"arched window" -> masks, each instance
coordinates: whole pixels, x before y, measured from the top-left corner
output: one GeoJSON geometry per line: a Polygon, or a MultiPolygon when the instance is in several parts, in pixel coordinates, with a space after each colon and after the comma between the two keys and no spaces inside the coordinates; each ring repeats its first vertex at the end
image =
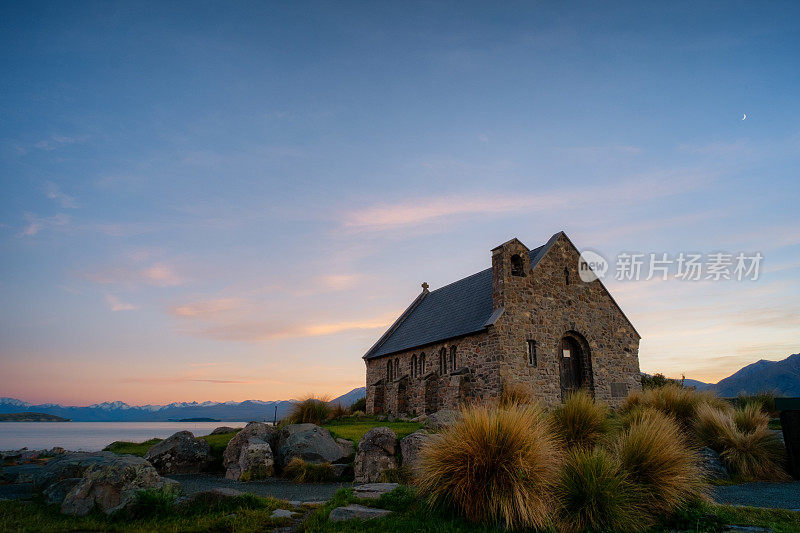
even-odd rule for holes
{"type": "Polygon", "coordinates": [[[400,374],[399,364],[399,360],[397,357],[394,362],[394,377],[397,378],[400,374]]]}
{"type": "Polygon", "coordinates": [[[387,360],[386,371],[386,377],[387,381],[392,381],[392,362],[391,360],[387,360]]]}
{"type": "Polygon", "coordinates": [[[439,373],[442,375],[446,374],[447,370],[446,362],[447,356],[447,352],[445,347],[441,347],[439,354],[439,373]]]}
{"type": "Polygon", "coordinates": [[[510,257],[511,271],[512,276],[517,276],[521,277],[525,275],[523,261],[522,257],[518,254],[515,254],[510,257]]]}
{"type": "Polygon", "coordinates": [[[426,367],[425,369],[426,356],[424,352],[420,354],[419,363],[419,373],[420,377],[425,375],[426,367]]]}
{"type": "Polygon", "coordinates": [[[450,371],[453,372],[456,370],[456,347],[455,345],[450,347],[450,371]]]}
{"type": "Polygon", "coordinates": [[[417,358],[416,354],[414,354],[411,359],[411,363],[412,377],[417,377],[417,358]]]}
{"type": "Polygon", "coordinates": [[[567,267],[564,268],[565,285],[569,285],[570,284],[570,280],[569,271],[567,267]]]}

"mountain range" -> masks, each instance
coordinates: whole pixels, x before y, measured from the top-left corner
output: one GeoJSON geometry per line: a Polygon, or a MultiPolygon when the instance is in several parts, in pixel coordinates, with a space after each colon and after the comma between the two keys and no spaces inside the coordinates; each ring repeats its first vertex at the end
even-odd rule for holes
{"type": "MultiPolygon", "coordinates": [[[[0,398],[0,414],[34,412],[57,416],[77,421],[137,421],[141,422],[170,421],[192,418],[211,418],[226,421],[240,421],[281,419],[288,413],[295,400],[268,401],[250,400],[239,402],[181,402],[164,405],[131,406],[122,402],[107,402],[86,406],[64,406],[56,404],[33,405],[13,398],[0,398]]],[[[716,383],[709,383],[688,379],[684,380],[687,386],[694,386],[699,390],[711,390],[723,397],[735,397],[741,393],[752,394],[760,392],[772,392],[779,396],[800,397],[800,354],[794,354],[780,361],[761,360],[746,366],[716,383]]],[[[340,404],[347,407],[365,396],[365,387],[360,387],[328,402],[333,405],[340,404]]]]}
{"type": "MultiPolygon", "coordinates": [[[[35,405],[12,398],[0,398],[0,414],[34,412],[63,417],[73,421],[110,422],[114,421],[137,422],[157,422],[172,421],[193,418],[209,418],[224,421],[280,420],[287,414],[296,400],[266,401],[250,400],[239,402],[182,402],[160,405],[131,406],[123,402],[107,402],[86,406],[64,406],[56,404],[45,404],[35,405]]],[[[360,387],[330,401],[331,405],[339,404],[348,407],[361,398],[365,397],[365,387],[360,387]]]]}
{"type": "Polygon", "coordinates": [[[742,368],[730,376],[712,384],[686,379],[684,384],[688,386],[695,386],[699,390],[710,390],[722,397],[735,397],[741,393],[748,394],[755,394],[761,392],[773,392],[776,396],[793,397],[800,397],[800,354],[794,354],[780,361],[759,360],[742,368]]]}

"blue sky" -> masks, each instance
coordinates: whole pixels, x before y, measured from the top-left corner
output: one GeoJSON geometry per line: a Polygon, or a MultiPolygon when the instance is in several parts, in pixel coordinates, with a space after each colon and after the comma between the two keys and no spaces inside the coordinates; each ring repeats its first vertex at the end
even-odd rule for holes
{"type": "Polygon", "coordinates": [[[759,358],[780,359],[800,348],[800,189],[799,8],[796,3],[541,4],[419,3],[59,3],[15,2],[0,6],[0,302],[0,394],[30,401],[159,403],[182,400],[280,399],[314,392],[337,395],[364,383],[362,354],[427,281],[433,289],[489,266],[489,249],[515,236],[532,248],[564,229],[577,245],[613,257],[620,252],[762,252],[764,260],[759,281],[605,281],[642,335],[641,369],[714,381],[759,358]]]}

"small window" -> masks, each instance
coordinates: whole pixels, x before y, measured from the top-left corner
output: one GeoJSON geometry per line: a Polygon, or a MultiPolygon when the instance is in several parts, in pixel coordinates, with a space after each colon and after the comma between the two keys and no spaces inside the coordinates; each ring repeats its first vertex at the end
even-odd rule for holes
{"type": "Polygon", "coordinates": [[[425,372],[425,354],[426,353],[422,352],[419,357],[418,363],[419,367],[418,372],[418,376],[424,376],[425,372]]]}
{"type": "Polygon", "coordinates": [[[395,359],[394,364],[394,375],[395,379],[399,376],[400,372],[399,367],[399,359],[395,359]]]}
{"type": "Polygon", "coordinates": [[[453,372],[456,370],[456,346],[451,346],[450,353],[450,371],[453,372]]]}
{"type": "Polygon", "coordinates": [[[567,267],[565,267],[564,270],[565,285],[570,285],[570,278],[569,271],[567,267]]]}
{"type": "Polygon", "coordinates": [[[388,359],[386,369],[386,375],[387,381],[392,381],[392,361],[388,359]]]}
{"type": "Polygon", "coordinates": [[[533,366],[537,366],[537,349],[535,340],[527,340],[528,359],[529,365],[533,366]]]}
{"type": "Polygon", "coordinates": [[[510,260],[511,264],[511,272],[512,276],[516,276],[520,277],[524,276],[524,267],[522,257],[517,254],[512,255],[510,260]]]}
{"type": "Polygon", "coordinates": [[[446,348],[442,347],[439,353],[439,373],[442,375],[446,374],[447,368],[446,364],[447,354],[446,348]]]}
{"type": "Polygon", "coordinates": [[[417,358],[416,354],[413,354],[411,359],[411,363],[412,377],[416,377],[417,375],[417,358]]]}

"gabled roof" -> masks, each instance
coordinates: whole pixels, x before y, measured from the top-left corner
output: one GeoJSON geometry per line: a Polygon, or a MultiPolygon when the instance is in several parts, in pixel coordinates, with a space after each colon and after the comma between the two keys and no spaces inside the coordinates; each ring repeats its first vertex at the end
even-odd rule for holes
{"type": "MultiPolygon", "coordinates": [[[[364,359],[370,359],[482,331],[494,323],[503,311],[493,309],[492,301],[492,272],[489,268],[482,271],[430,292],[423,291],[409,307],[364,356],[364,359]]],[[[560,232],[551,238],[548,243],[530,251],[531,269],[535,266],[560,234],[560,232]]]]}

